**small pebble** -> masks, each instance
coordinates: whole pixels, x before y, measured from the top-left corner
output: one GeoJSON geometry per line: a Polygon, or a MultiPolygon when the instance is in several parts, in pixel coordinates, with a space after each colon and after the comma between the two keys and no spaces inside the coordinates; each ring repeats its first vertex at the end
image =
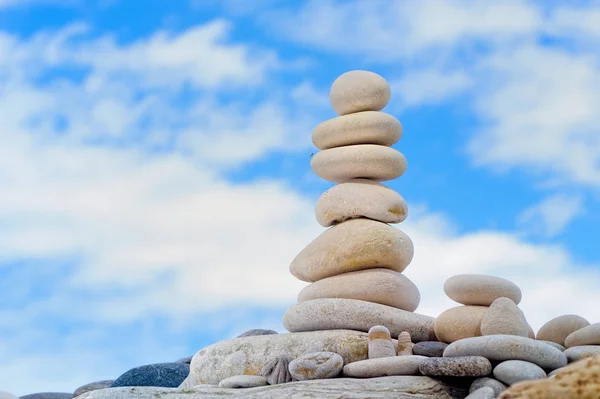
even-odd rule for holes
{"type": "Polygon", "coordinates": [[[264,377],[260,376],[248,375],[239,375],[237,376],[233,376],[225,379],[220,382],[219,385],[220,388],[233,388],[237,389],[242,388],[251,388],[255,387],[264,386],[268,384],[264,377]]]}
{"type": "Polygon", "coordinates": [[[508,388],[505,384],[493,378],[485,377],[481,377],[474,380],[470,387],[469,392],[471,393],[483,387],[487,387],[491,388],[494,392],[495,396],[498,396],[502,392],[508,388]]]}
{"type": "Polygon", "coordinates": [[[496,397],[495,393],[493,389],[489,387],[482,387],[473,392],[468,395],[465,399],[493,399],[496,397]]]}
{"type": "Polygon", "coordinates": [[[489,360],[480,356],[466,356],[460,357],[427,358],[420,364],[419,369],[422,374],[428,376],[468,377],[478,377],[490,375],[492,371],[492,366],[489,360]]]}
{"type": "Polygon", "coordinates": [[[448,345],[443,342],[433,341],[425,341],[417,343],[413,346],[413,354],[418,355],[430,357],[442,357],[444,351],[448,345]]]}
{"type": "Polygon", "coordinates": [[[317,352],[307,354],[293,360],[289,365],[289,370],[293,378],[299,381],[310,380],[333,378],[340,374],[344,365],[343,359],[339,354],[331,352],[317,352]]]}
{"type": "Polygon", "coordinates": [[[501,363],[496,366],[493,371],[494,377],[500,381],[510,385],[523,381],[547,378],[546,372],[540,367],[535,364],[526,361],[516,360],[509,360],[501,363]]]}
{"type": "Polygon", "coordinates": [[[410,333],[405,331],[400,334],[397,339],[398,346],[397,355],[400,356],[404,356],[413,355],[413,349],[414,345],[411,339],[410,333]]]}
{"type": "Polygon", "coordinates": [[[262,370],[262,375],[267,381],[270,385],[274,385],[286,383],[290,382],[294,379],[289,371],[289,365],[292,360],[289,356],[278,356],[265,363],[262,370]]]}
{"type": "Polygon", "coordinates": [[[600,345],[586,345],[584,346],[576,346],[568,348],[564,352],[569,362],[573,362],[597,355],[600,355],[600,345]]]}
{"type": "Polygon", "coordinates": [[[385,326],[375,326],[370,328],[368,334],[368,358],[371,359],[396,356],[396,349],[392,340],[390,332],[385,326]]]}

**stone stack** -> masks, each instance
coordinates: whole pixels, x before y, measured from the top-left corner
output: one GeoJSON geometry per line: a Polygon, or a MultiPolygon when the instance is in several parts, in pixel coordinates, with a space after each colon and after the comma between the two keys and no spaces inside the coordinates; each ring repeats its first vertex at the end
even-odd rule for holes
{"type": "Polygon", "coordinates": [[[394,337],[407,330],[415,341],[434,339],[433,328],[434,318],[414,313],[420,302],[419,290],[412,281],[402,274],[413,258],[413,243],[404,232],[390,225],[403,222],[407,215],[407,206],[402,196],[379,182],[397,179],[405,172],[407,165],[404,155],[391,147],[402,136],[402,125],[394,116],[379,111],[387,105],[391,95],[389,84],[380,75],[365,71],[352,71],[343,74],[333,83],[330,93],[331,104],[339,116],[319,124],[312,134],[313,143],[321,150],[311,159],[311,168],[318,177],[338,184],[328,190],[318,199],[315,210],[317,221],[328,229],[297,255],[290,265],[290,272],[298,279],[311,283],[299,293],[297,304],[288,309],[283,318],[283,325],[291,332],[339,329],[347,329],[367,332],[373,325],[384,325],[394,337]]]}

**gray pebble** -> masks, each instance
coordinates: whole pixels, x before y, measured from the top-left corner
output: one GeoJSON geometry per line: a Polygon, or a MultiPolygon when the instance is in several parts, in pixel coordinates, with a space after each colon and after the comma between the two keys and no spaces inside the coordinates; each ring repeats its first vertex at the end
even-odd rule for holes
{"type": "Polygon", "coordinates": [[[495,393],[493,389],[489,387],[482,387],[469,394],[465,399],[493,399],[496,397],[495,393]]]}
{"type": "Polygon", "coordinates": [[[251,329],[239,335],[237,338],[247,337],[251,336],[272,335],[278,334],[278,332],[273,330],[265,329],[251,329]]]}
{"type": "Polygon", "coordinates": [[[499,364],[494,368],[493,373],[495,378],[509,385],[512,385],[518,382],[530,380],[543,379],[547,377],[546,372],[534,363],[518,360],[508,360],[499,364]]]}
{"type": "Polygon", "coordinates": [[[480,356],[465,356],[463,357],[426,358],[420,365],[419,369],[422,374],[428,376],[468,377],[478,377],[490,375],[492,371],[492,366],[489,360],[480,356]]]}
{"type": "Polygon", "coordinates": [[[270,385],[274,385],[286,383],[293,381],[293,378],[289,370],[289,365],[292,359],[286,356],[278,356],[265,363],[262,370],[262,375],[267,381],[270,385]]]}
{"type": "Polygon", "coordinates": [[[442,342],[432,341],[425,341],[417,343],[413,346],[413,354],[418,355],[430,357],[442,357],[444,351],[448,344],[442,342]]]}
{"type": "Polygon", "coordinates": [[[592,357],[596,355],[600,355],[600,345],[586,345],[584,346],[574,346],[567,349],[564,352],[569,362],[574,362],[588,357],[592,357]]]}
{"type": "Polygon", "coordinates": [[[73,394],[73,398],[74,398],[84,393],[93,391],[95,390],[109,388],[112,384],[115,381],[111,380],[106,380],[102,381],[99,381],[90,383],[77,388],[73,394]]]}
{"type": "Polygon", "coordinates": [[[471,393],[483,387],[487,387],[491,388],[494,392],[496,397],[502,392],[508,388],[505,384],[493,378],[485,377],[480,378],[476,378],[471,385],[469,392],[471,393]]]}
{"type": "Polygon", "coordinates": [[[331,352],[317,352],[313,353],[310,353],[293,360],[289,365],[289,370],[294,379],[301,381],[332,378],[338,376],[342,371],[344,364],[344,360],[339,354],[331,352]]]}

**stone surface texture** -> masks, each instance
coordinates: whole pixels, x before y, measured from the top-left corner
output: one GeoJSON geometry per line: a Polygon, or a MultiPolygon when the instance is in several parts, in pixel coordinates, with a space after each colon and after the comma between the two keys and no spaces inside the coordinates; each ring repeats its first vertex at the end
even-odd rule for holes
{"type": "Polygon", "coordinates": [[[492,366],[489,360],[480,356],[463,356],[465,357],[427,358],[420,364],[419,369],[423,375],[432,376],[457,377],[480,377],[492,374],[492,366]]]}
{"type": "Polygon", "coordinates": [[[131,369],[120,376],[114,381],[111,387],[144,386],[167,387],[178,387],[187,377],[190,370],[190,365],[183,363],[159,363],[157,364],[145,365],[131,369]]]}
{"type": "Polygon", "coordinates": [[[397,356],[374,359],[369,359],[344,365],[343,374],[345,377],[360,378],[373,378],[386,376],[415,375],[419,375],[419,366],[426,357],[422,356],[397,356]]]}
{"type": "Polygon", "coordinates": [[[501,394],[497,399],[561,399],[565,398],[572,399],[593,399],[600,398],[600,356],[591,357],[572,364],[556,373],[553,377],[544,380],[526,381],[515,384],[501,394]]]}
{"type": "Polygon", "coordinates": [[[95,390],[108,388],[113,384],[114,380],[102,380],[104,381],[99,381],[90,383],[77,388],[73,394],[73,397],[76,397],[84,393],[89,392],[95,390]]]}
{"type": "Polygon", "coordinates": [[[330,89],[329,99],[333,108],[338,115],[344,115],[364,111],[380,111],[387,105],[391,97],[391,90],[389,85],[383,77],[373,72],[361,70],[353,70],[340,75],[333,83],[330,89]]]}
{"type": "Polygon", "coordinates": [[[289,370],[293,378],[299,381],[334,378],[340,374],[344,365],[344,360],[339,354],[331,352],[316,352],[303,355],[290,362],[289,370]]]}
{"type": "Polygon", "coordinates": [[[537,340],[542,340],[554,342],[563,346],[565,345],[565,339],[572,333],[591,324],[587,320],[580,316],[572,314],[566,314],[552,319],[543,325],[539,330],[536,336],[537,340]]]}
{"type": "Polygon", "coordinates": [[[459,306],[447,310],[438,316],[435,322],[434,330],[438,340],[444,342],[448,343],[467,338],[481,336],[480,326],[483,318],[488,309],[486,306],[459,306]]]}
{"type": "Polygon", "coordinates": [[[367,332],[373,325],[382,325],[388,328],[394,338],[404,331],[409,332],[414,342],[429,340],[435,340],[435,334],[433,330],[435,318],[394,308],[379,304],[356,300],[327,298],[308,301],[296,304],[287,309],[283,317],[283,325],[290,332],[349,329],[367,332]]]}
{"type": "Polygon", "coordinates": [[[386,113],[374,111],[365,111],[336,117],[323,122],[316,126],[312,134],[312,140],[316,147],[322,150],[343,146],[361,144],[374,144],[386,146],[390,146],[399,141],[402,135],[402,126],[396,117],[386,113]]]}
{"type": "Polygon", "coordinates": [[[384,326],[373,326],[368,332],[369,337],[368,352],[368,358],[372,359],[384,357],[396,356],[396,349],[391,337],[390,331],[384,326]]]}
{"type": "Polygon", "coordinates": [[[469,391],[471,393],[483,387],[487,387],[491,388],[494,392],[494,397],[498,396],[498,395],[508,387],[503,383],[493,378],[487,377],[482,377],[474,380],[471,385],[469,391]]]}
{"type": "Polygon", "coordinates": [[[494,276],[470,274],[461,274],[449,278],[444,285],[444,291],[449,298],[464,305],[471,305],[490,306],[497,298],[506,297],[512,300],[518,305],[521,301],[522,295],[521,291],[517,285],[508,280],[494,276]]]}
{"type": "Polygon", "coordinates": [[[237,376],[233,376],[225,379],[220,382],[218,386],[222,388],[233,388],[233,389],[258,387],[267,385],[267,382],[265,378],[261,376],[247,375],[241,375],[237,376]]]}
{"type": "Polygon", "coordinates": [[[261,374],[266,380],[270,385],[274,385],[286,383],[293,381],[293,377],[289,371],[289,364],[293,359],[287,356],[277,356],[266,362],[263,367],[261,374]]]}
{"type": "Polygon", "coordinates": [[[377,303],[412,312],[417,308],[420,302],[420,294],[418,289],[412,281],[402,274],[392,270],[380,268],[376,268],[340,274],[317,281],[305,287],[298,295],[298,302],[322,298],[338,298],[353,299],[377,303]]]}
{"type": "Polygon", "coordinates": [[[444,357],[468,356],[482,356],[494,361],[519,360],[529,361],[545,369],[554,369],[562,367],[567,364],[567,359],[564,353],[559,350],[548,345],[529,338],[516,336],[504,335],[492,335],[463,339],[452,343],[444,350],[444,357]]]}
{"type": "Polygon", "coordinates": [[[36,393],[30,394],[23,396],[20,397],[20,399],[71,399],[72,397],[72,393],[68,393],[48,392],[43,392],[41,393],[36,393]]]}
{"type": "Polygon", "coordinates": [[[565,342],[565,346],[568,348],[575,346],[596,345],[600,345],[600,323],[596,323],[587,326],[575,331],[566,337],[565,342]]]}
{"type": "Polygon", "coordinates": [[[566,355],[569,362],[575,362],[586,358],[595,356],[600,354],[600,345],[587,345],[583,346],[577,346],[571,347],[565,350],[564,353],[566,355]]]}
{"type": "Polygon", "coordinates": [[[343,273],[374,268],[385,268],[401,272],[409,265],[413,257],[414,251],[413,243],[407,235],[399,229],[386,224],[366,219],[353,219],[327,229],[299,253],[290,264],[290,270],[291,274],[302,281],[313,282],[343,273]]]}
{"type": "Polygon", "coordinates": [[[563,346],[554,342],[550,341],[542,340],[538,340],[538,341],[549,345],[564,352],[566,348],[563,346]]]}
{"type": "Polygon", "coordinates": [[[323,193],[316,202],[315,211],[316,220],[323,226],[328,227],[351,219],[366,218],[386,223],[400,223],[406,219],[408,212],[408,208],[404,199],[399,193],[380,183],[364,179],[355,179],[335,185],[323,193]]]}
{"type": "Polygon", "coordinates": [[[493,372],[494,377],[498,380],[509,385],[512,385],[518,382],[529,380],[542,379],[547,377],[546,372],[540,367],[535,364],[529,362],[518,360],[510,360],[499,363],[494,369],[493,372]]]}
{"type": "Polygon", "coordinates": [[[411,338],[410,333],[406,332],[399,334],[398,338],[397,355],[402,356],[413,355],[413,349],[414,345],[411,338]]]}
{"type": "Polygon", "coordinates": [[[529,331],[530,327],[527,322],[525,316],[519,307],[509,298],[502,297],[497,299],[492,303],[481,321],[481,335],[497,335],[499,334],[529,337],[529,331]]]}
{"type": "Polygon", "coordinates": [[[442,357],[444,351],[448,345],[444,342],[432,341],[426,341],[417,343],[413,347],[413,354],[425,356],[430,357],[442,357]]]}
{"type": "Polygon", "coordinates": [[[393,180],[403,175],[407,168],[407,161],[404,155],[396,149],[384,146],[368,144],[356,145],[332,148],[315,153],[311,159],[310,165],[313,172],[318,176],[325,180],[338,183],[354,179],[369,179],[379,182],[393,180]]]}
{"type": "Polygon", "coordinates": [[[494,399],[496,396],[493,389],[489,387],[483,387],[469,394],[465,399],[494,399]]]}

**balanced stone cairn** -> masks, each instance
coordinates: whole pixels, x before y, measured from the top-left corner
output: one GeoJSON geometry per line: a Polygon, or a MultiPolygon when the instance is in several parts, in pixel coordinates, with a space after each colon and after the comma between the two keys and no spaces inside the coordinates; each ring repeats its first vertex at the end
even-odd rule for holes
{"type": "Polygon", "coordinates": [[[406,171],[407,163],[404,154],[390,147],[401,139],[403,125],[393,116],[379,111],[386,106],[391,96],[390,88],[385,79],[375,73],[364,71],[349,71],[335,80],[330,90],[330,102],[339,116],[321,123],[313,130],[312,141],[321,151],[312,156],[311,168],[319,177],[337,184],[323,194],[317,201],[315,212],[317,221],[328,229],[297,255],[290,265],[290,271],[296,278],[311,283],[299,293],[298,303],[287,310],[283,318],[284,327],[291,332],[342,329],[368,332],[375,325],[385,326],[394,338],[406,330],[417,341],[434,339],[433,318],[414,313],[420,302],[420,292],[411,280],[402,274],[413,258],[413,243],[404,232],[389,225],[400,223],[407,218],[407,205],[402,196],[379,182],[396,179],[406,171]]]}

